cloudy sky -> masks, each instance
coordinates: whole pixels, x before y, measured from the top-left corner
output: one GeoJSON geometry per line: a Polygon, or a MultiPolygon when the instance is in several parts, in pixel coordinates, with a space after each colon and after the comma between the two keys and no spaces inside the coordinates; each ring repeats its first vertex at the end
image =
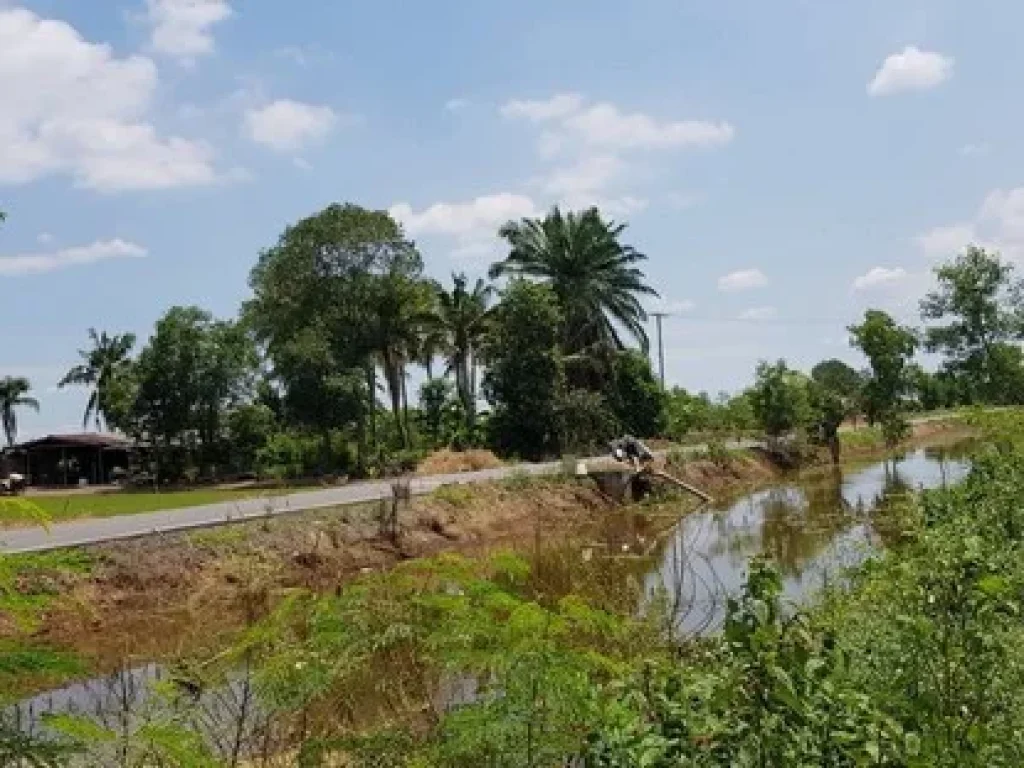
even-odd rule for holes
{"type": "Polygon", "coordinates": [[[883,306],[911,319],[932,265],[973,239],[1024,261],[1024,101],[1023,4],[1014,0],[861,0],[855,4],[801,0],[589,0],[585,2],[314,2],[310,0],[42,0],[22,3],[0,0],[0,206],[10,217],[0,232],[1,375],[29,375],[44,407],[41,415],[24,417],[22,435],[73,429],[79,424],[84,393],[54,389],[91,327],[148,336],[154,320],[171,304],[197,303],[230,317],[247,294],[246,277],[259,252],[290,222],[335,200],[389,209],[418,241],[432,275],[481,274],[501,252],[494,231],[507,218],[534,215],[554,204],[598,206],[629,225],[628,240],[650,256],[648,275],[664,296],[666,365],[670,382],[713,392],[743,386],[759,358],[783,357],[803,367],[829,355],[855,360],[843,328],[868,306],[883,306]]]}

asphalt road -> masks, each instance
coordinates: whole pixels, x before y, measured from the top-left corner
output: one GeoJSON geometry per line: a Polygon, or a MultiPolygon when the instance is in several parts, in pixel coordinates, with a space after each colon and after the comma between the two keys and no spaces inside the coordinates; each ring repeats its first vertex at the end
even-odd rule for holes
{"type": "MultiPolygon", "coordinates": [[[[134,538],[161,533],[187,530],[330,507],[377,501],[391,496],[391,481],[370,481],[284,495],[260,497],[170,510],[102,518],[87,518],[55,524],[47,528],[39,527],[0,530],[0,554],[36,552],[134,538]]],[[[559,463],[526,464],[513,467],[454,474],[412,478],[410,485],[411,494],[426,494],[443,485],[480,482],[510,477],[515,471],[533,475],[554,474],[563,466],[559,463]]]]}
{"type": "MultiPolygon", "coordinates": [[[[0,554],[17,554],[91,545],[164,533],[204,528],[262,518],[332,507],[377,501],[391,496],[391,481],[368,481],[324,489],[153,512],[102,518],[85,518],[43,527],[0,529],[0,554]]],[[[563,469],[563,462],[527,463],[487,470],[412,478],[409,491],[414,495],[424,495],[443,485],[476,483],[509,478],[521,473],[533,476],[556,474],[563,469]]],[[[729,448],[748,448],[758,446],[756,442],[742,441],[728,444],[729,448]]],[[[697,445],[680,448],[687,452],[703,451],[707,446],[697,445]]],[[[584,460],[590,463],[608,459],[601,457],[584,460]]]]}

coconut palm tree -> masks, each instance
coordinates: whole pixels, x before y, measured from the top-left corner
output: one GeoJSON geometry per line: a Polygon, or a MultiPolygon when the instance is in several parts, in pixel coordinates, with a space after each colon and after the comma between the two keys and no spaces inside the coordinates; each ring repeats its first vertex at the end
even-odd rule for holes
{"type": "Polygon", "coordinates": [[[36,399],[28,396],[31,386],[29,380],[23,377],[8,377],[0,379],[0,418],[8,445],[13,446],[17,436],[17,423],[16,410],[21,407],[27,407],[39,412],[39,404],[36,399]]]}
{"type": "Polygon", "coordinates": [[[80,385],[93,387],[83,417],[83,429],[87,426],[90,418],[94,416],[97,429],[101,427],[101,421],[107,421],[111,389],[116,378],[125,371],[130,363],[129,355],[136,341],[135,334],[109,335],[104,331],[100,335],[93,327],[88,330],[92,348],[88,350],[78,350],[83,362],[70,370],[57,385],[62,388],[68,385],[80,385]]]}
{"type": "Polygon", "coordinates": [[[498,234],[508,242],[511,249],[507,259],[491,266],[490,275],[492,279],[507,275],[535,278],[549,284],[557,297],[565,319],[563,346],[566,353],[573,354],[609,342],[619,349],[625,348],[618,329],[624,329],[646,351],[649,344],[644,326],[647,316],[640,300],[642,296],[658,296],[637,266],[647,259],[645,255],[619,241],[626,225],[604,220],[596,208],[564,214],[556,207],[542,219],[527,218],[504,225],[498,234]]]}
{"type": "Polygon", "coordinates": [[[442,349],[447,359],[447,371],[454,375],[458,395],[463,404],[468,419],[472,422],[475,412],[476,392],[474,370],[477,353],[485,333],[489,310],[488,305],[494,292],[494,288],[479,278],[471,290],[467,290],[468,282],[466,276],[462,273],[453,275],[454,286],[450,292],[438,286],[437,326],[441,331],[444,339],[442,349]]]}

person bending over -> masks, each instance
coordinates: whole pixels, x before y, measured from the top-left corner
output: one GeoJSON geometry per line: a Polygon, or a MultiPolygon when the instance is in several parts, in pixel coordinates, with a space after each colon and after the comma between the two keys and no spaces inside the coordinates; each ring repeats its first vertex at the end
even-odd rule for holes
{"type": "Polygon", "coordinates": [[[647,468],[654,458],[652,451],[642,442],[634,437],[627,435],[614,441],[610,445],[612,454],[617,461],[630,463],[637,472],[647,468]]]}

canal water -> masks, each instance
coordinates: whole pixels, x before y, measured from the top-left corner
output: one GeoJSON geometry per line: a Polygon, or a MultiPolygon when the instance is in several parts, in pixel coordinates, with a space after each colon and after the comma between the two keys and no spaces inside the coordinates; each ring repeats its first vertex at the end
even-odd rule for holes
{"type": "Polygon", "coordinates": [[[785,597],[798,604],[840,576],[842,570],[859,563],[885,546],[886,530],[879,522],[881,507],[908,492],[939,487],[961,481],[968,471],[963,448],[923,448],[882,462],[842,468],[753,492],[725,505],[715,506],[685,518],[673,531],[662,552],[659,565],[646,577],[645,590],[649,599],[664,594],[680,635],[693,636],[718,631],[724,622],[728,598],[741,592],[750,558],[761,555],[776,565],[783,578],[785,597]]]}
{"type": "MultiPolygon", "coordinates": [[[[740,593],[750,558],[760,555],[775,563],[783,575],[786,596],[798,603],[841,575],[842,569],[860,562],[885,547],[885,528],[879,524],[881,508],[893,499],[919,489],[931,489],[960,481],[969,469],[962,448],[926,448],[884,461],[821,472],[747,494],[726,504],[712,506],[686,517],[675,527],[658,551],[658,563],[646,576],[644,589],[647,599],[666,598],[680,636],[696,636],[717,631],[724,621],[728,597],[740,593]]],[[[28,699],[7,712],[28,730],[39,728],[41,714],[72,713],[89,716],[115,731],[128,727],[132,712],[147,701],[150,686],[166,675],[156,664],[125,670],[114,676],[86,681],[28,699]]],[[[231,685],[206,706],[212,724],[240,708],[252,708],[249,689],[231,685]]],[[[444,692],[447,706],[473,695],[474,685],[469,689],[444,692]]],[[[218,728],[212,725],[206,732],[218,738],[218,728]]]]}

